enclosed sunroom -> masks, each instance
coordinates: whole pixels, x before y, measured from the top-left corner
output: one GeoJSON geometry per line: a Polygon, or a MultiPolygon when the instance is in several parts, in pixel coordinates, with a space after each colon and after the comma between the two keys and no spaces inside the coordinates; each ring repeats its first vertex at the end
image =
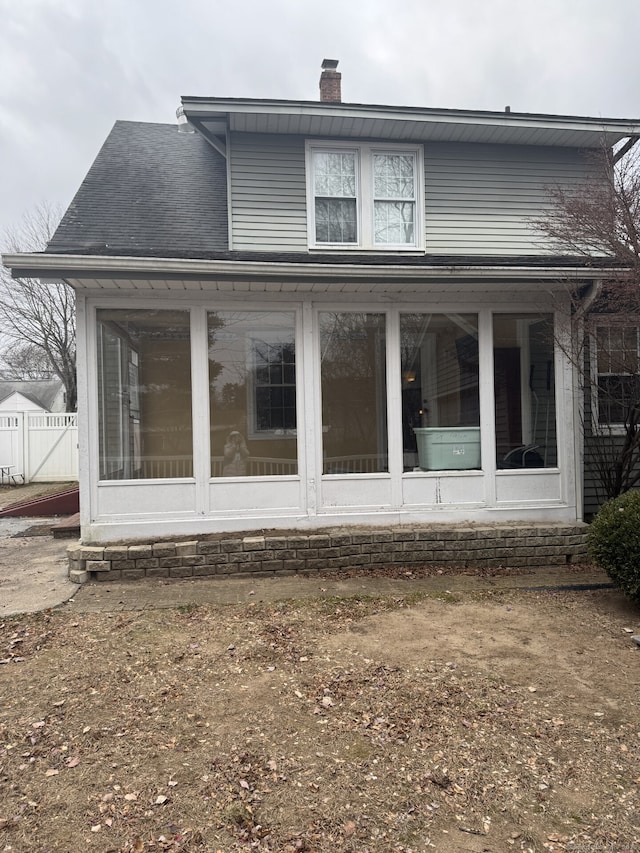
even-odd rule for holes
{"type": "Polygon", "coordinates": [[[383,281],[381,270],[371,271],[371,281],[323,283],[300,280],[237,282],[222,276],[189,280],[101,278],[99,287],[78,288],[80,332],[86,367],[81,384],[87,401],[82,456],[85,472],[83,537],[86,541],[241,530],[436,521],[576,521],[579,511],[576,488],[572,368],[565,356],[566,312],[556,310],[561,297],[552,282],[404,282],[383,281]]]}

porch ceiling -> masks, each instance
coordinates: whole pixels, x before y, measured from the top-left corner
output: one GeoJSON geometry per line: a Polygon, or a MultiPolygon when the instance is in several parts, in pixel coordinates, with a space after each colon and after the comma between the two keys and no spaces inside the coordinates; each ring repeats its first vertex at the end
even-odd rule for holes
{"type": "MultiPolygon", "coordinates": [[[[518,284],[523,293],[530,292],[531,279],[518,281],[513,279],[499,281],[498,276],[480,281],[476,279],[425,279],[418,281],[270,281],[187,279],[65,278],[65,282],[77,290],[125,291],[143,293],[151,291],[158,292],[249,293],[257,294],[286,293],[398,294],[441,293],[485,293],[489,290],[506,289],[518,284]]],[[[554,288],[554,280],[545,282],[546,290],[554,288]]],[[[576,281],[576,286],[584,284],[586,280],[584,276],[576,281]]],[[[558,288],[566,286],[566,280],[556,282],[558,288]]]]}

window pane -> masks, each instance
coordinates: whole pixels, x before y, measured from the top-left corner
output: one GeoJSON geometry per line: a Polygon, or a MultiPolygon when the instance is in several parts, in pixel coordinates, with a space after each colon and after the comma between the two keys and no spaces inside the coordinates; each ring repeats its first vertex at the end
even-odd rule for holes
{"type": "Polygon", "coordinates": [[[494,348],[494,376],[496,447],[497,464],[499,468],[532,468],[553,467],[557,466],[553,317],[549,315],[518,314],[514,315],[494,315],[493,322],[494,348]]]}
{"type": "Polygon", "coordinates": [[[374,207],[375,244],[415,245],[415,229],[414,225],[415,215],[415,206],[413,202],[397,202],[375,201],[374,207]]]}
{"type": "Polygon", "coordinates": [[[330,474],[377,472],[388,470],[387,445],[386,340],[385,340],[385,315],[349,312],[339,313],[321,312],[320,317],[322,415],[323,445],[323,473],[330,474]]]}
{"type": "Polygon", "coordinates": [[[355,153],[324,152],[314,151],[314,191],[316,196],[343,197],[356,197],[356,157],[355,153]]]}
{"type": "Polygon", "coordinates": [[[639,368],[638,349],[638,330],[633,327],[606,326],[597,328],[596,335],[597,339],[598,373],[603,374],[636,374],[639,368]]]}
{"type": "Polygon", "coordinates": [[[97,310],[100,471],[101,480],[193,477],[190,340],[190,317],[187,311],[97,310]]]}
{"type": "Polygon", "coordinates": [[[636,375],[607,375],[598,377],[598,422],[603,425],[623,425],[632,422],[637,416],[637,412],[640,407],[640,378],[636,375]]]}
{"type": "Polygon", "coordinates": [[[321,243],[355,243],[357,239],[356,200],[328,199],[322,199],[316,198],[315,206],[316,242],[321,243]]]}
{"type": "Polygon", "coordinates": [[[293,312],[218,312],[208,314],[208,332],[212,476],[271,476],[297,473],[296,400],[295,377],[295,325],[293,312]]]}
{"type": "Polygon", "coordinates": [[[414,165],[415,161],[413,155],[387,153],[374,155],[374,195],[376,199],[415,199],[414,165]]]}
{"type": "Polygon", "coordinates": [[[478,330],[477,315],[403,313],[400,320],[403,440],[404,471],[480,468],[480,444],[478,330]]]}

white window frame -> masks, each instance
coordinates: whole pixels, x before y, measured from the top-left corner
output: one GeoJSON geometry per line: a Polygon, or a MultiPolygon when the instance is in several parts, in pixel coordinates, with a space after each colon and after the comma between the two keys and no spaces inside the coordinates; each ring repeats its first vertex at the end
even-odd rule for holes
{"type": "Polygon", "coordinates": [[[630,322],[627,316],[606,315],[598,316],[594,315],[591,319],[592,330],[589,336],[590,340],[589,359],[589,371],[591,395],[591,427],[594,435],[624,435],[626,431],[625,423],[607,422],[601,423],[600,416],[599,381],[600,376],[629,376],[634,374],[616,373],[600,373],[598,366],[598,343],[597,328],[622,328],[628,330],[635,330],[639,368],[640,370],[640,323],[630,322]]]}
{"type": "MultiPolygon", "coordinates": [[[[256,396],[258,385],[255,380],[254,367],[255,369],[254,346],[258,339],[272,344],[282,344],[284,335],[290,336],[292,330],[286,328],[281,330],[275,329],[250,331],[246,333],[245,343],[246,347],[247,383],[247,403],[248,439],[253,441],[266,440],[289,439],[297,436],[297,428],[269,429],[258,429],[257,422],[258,411],[256,396]]],[[[294,366],[294,382],[285,384],[281,387],[293,387],[296,394],[296,424],[298,419],[297,390],[297,360],[294,366]]],[[[296,338],[294,325],[294,353],[296,350],[296,338]]]]}
{"type": "Polygon", "coordinates": [[[350,252],[355,251],[372,251],[378,253],[413,253],[424,252],[425,231],[424,204],[424,148],[420,145],[369,143],[349,143],[341,144],[339,140],[305,140],[308,244],[310,249],[314,250],[350,252]],[[356,243],[325,243],[316,241],[314,174],[314,153],[319,151],[325,153],[354,153],[356,161],[356,243]],[[374,238],[374,182],[373,163],[375,154],[407,154],[414,158],[415,168],[414,172],[415,202],[414,243],[376,244],[374,238]]]}

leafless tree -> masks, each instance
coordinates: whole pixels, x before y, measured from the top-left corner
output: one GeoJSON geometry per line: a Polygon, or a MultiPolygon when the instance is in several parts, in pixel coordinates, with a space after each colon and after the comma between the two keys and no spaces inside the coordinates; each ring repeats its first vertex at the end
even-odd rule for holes
{"type": "Polygon", "coordinates": [[[638,348],[640,329],[640,144],[633,138],[615,152],[605,146],[590,157],[588,179],[574,187],[556,187],[551,190],[552,210],[545,219],[535,223],[542,233],[561,253],[594,259],[604,256],[620,272],[587,294],[571,288],[573,322],[582,332],[573,340],[570,357],[580,377],[585,397],[584,419],[585,463],[597,482],[600,501],[614,497],[640,484],[640,354],[638,348]],[[606,370],[598,370],[606,358],[606,370]]]}
{"type": "Polygon", "coordinates": [[[17,341],[13,341],[8,343],[2,352],[2,363],[0,367],[0,378],[7,380],[49,380],[54,375],[50,363],[43,350],[31,344],[17,341]]]}
{"type": "MultiPolygon", "coordinates": [[[[44,284],[38,279],[29,278],[13,279],[5,268],[0,267],[0,332],[8,343],[5,349],[5,363],[17,352],[42,353],[54,374],[60,378],[65,388],[67,411],[75,411],[77,402],[76,371],[75,302],[73,290],[64,283],[44,284]]],[[[42,251],[51,237],[61,217],[61,211],[53,205],[41,204],[25,215],[17,225],[4,231],[2,249],[9,253],[42,251]]]]}

